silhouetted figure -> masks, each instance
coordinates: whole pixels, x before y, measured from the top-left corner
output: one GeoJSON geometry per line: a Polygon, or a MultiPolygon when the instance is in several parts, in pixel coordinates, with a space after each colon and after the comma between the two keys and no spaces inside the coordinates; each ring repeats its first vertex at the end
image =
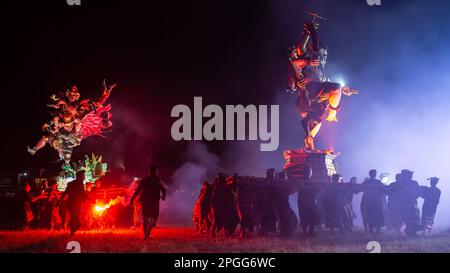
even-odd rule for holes
{"type": "Polygon", "coordinates": [[[325,216],[325,223],[326,227],[330,229],[332,235],[334,233],[334,229],[338,229],[342,235],[344,232],[344,222],[346,218],[345,203],[345,194],[344,190],[340,184],[340,174],[332,174],[332,182],[330,186],[325,190],[323,200],[323,204],[325,216]]]}
{"type": "Polygon", "coordinates": [[[276,225],[277,219],[275,202],[273,194],[275,189],[274,185],[275,175],[275,169],[271,168],[266,171],[266,179],[263,185],[260,186],[258,190],[258,208],[260,215],[260,220],[261,228],[260,233],[264,236],[270,233],[276,233],[276,225]]]}
{"type": "Polygon", "coordinates": [[[345,222],[344,223],[344,228],[348,231],[352,231],[354,224],[353,222],[356,217],[356,215],[353,208],[353,199],[354,195],[358,193],[359,191],[356,187],[357,183],[357,179],[356,177],[352,177],[347,185],[346,184],[347,188],[344,191],[345,204],[344,209],[345,207],[347,217],[345,222]]]}
{"type": "Polygon", "coordinates": [[[311,183],[312,171],[312,167],[307,166],[302,170],[304,179],[299,186],[298,197],[298,209],[300,221],[304,234],[308,236],[314,236],[315,228],[320,225],[321,219],[320,215],[318,195],[320,190],[311,183]]]}
{"type": "MultiPolygon", "coordinates": [[[[362,198],[360,204],[360,212],[364,229],[367,234],[369,232],[368,219],[366,207],[366,202],[362,202],[362,198]]],[[[362,185],[369,180],[369,179],[370,178],[366,177],[361,185],[362,185]]],[[[361,192],[363,191],[362,189],[361,192]]]]}
{"type": "Polygon", "coordinates": [[[159,171],[157,166],[151,165],[149,171],[149,176],[142,179],[132,197],[129,206],[132,206],[136,198],[140,193],[140,200],[142,208],[143,220],[143,224],[144,240],[150,238],[151,232],[155,226],[159,215],[159,206],[160,200],[165,200],[166,196],[166,189],[162,184],[159,177],[159,171]]]}
{"type": "MultiPolygon", "coordinates": [[[[140,228],[141,222],[142,206],[138,196],[134,201],[132,205],[133,207],[133,224],[131,228],[133,230],[139,228],[140,228]]],[[[131,184],[128,189],[129,195],[132,196],[136,190],[138,186],[140,181],[137,179],[133,179],[132,183],[131,184]]]]}
{"type": "Polygon", "coordinates": [[[398,173],[395,177],[395,181],[388,186],[388,205],[389,211],[392,227],[396,233],[399,233],[404,221],[403,220],[401,210],[401,191],[402,175],[398,173]]]}
{"type": "Polygon", "coordinates": [[[39,191],[41,198],[38,199],[35,204],[37,219],[38,226],[41,228],[48,228],[50,224],[51,213],[50,208],[48,201],[48,198],[44,198],[48,195],[49,191],[49,185],[48,180],[43,180],[40,185],[39,187],[39,191]]]}
{"type": "Polygon", "coordinates": [[[82,211],[82,215],[84,227],[88,229],[92,229],[94,224],[93,210],[95,203],[96,198],[93,192],[93,183],[91,182],[86,182],[85,187],[85,192],[88,197],[84,203],[83,202],[82,211]]]}
{"type": "Polygon", "coordinates": [[[382,182],[376,178],[377,172],[373,169],[369,171],[369,179],[362,184],[364,193],[363,194],[361,202],[364,208],[369,231],[373,235],[374,229],[378,235],[381,231],[381,229],[385,224],[384,220],[383,207],[383,200],[384,196],[385,188],[382,182]]]}
{"type": "Polygon", "coordinates": [[[193,220],[194,228],[196,232],[201,232],[205,231],[209,232],[212,224],[211,208],[212,196],[212,186],[206,181],[204,181],[201,188],[199,196],[196,203],[194,207],[193,220]]]}
{"type": "Polygon", "coordinates": [[[226,201],[226,191],[227,191],[225,178],[225,174],[220,173],[216,178],[213,185],[212,196],[212,208],[213,222],[211,230],[211,237],[214,238],[216,237],[216,233],[219,232],[223,228],[225,228],[226,222],[226,209],[225,205],[226,201]]]}
{"type": "Polygon", "coordinates": [[[85,178],[84,172],[80,171],[76,173],[76,179],[68,183],[67,187],[61,196],[56,206],[59,206],[60,202],[67,196],[67,206],[70,218],[69,222],[70,230],[70,234],[73,235],[80,228],[81,224],[81,212],[82,206],[84,201],[86,201],[88,197],[85,192],[83,182],[85,178]]]}
{"type": "Polygon", "coordinates": [[[224,201],[225,217],[225,236],[232,236],[234,233],[239,223],[239,213],[237,204],[237,200],[238,184],[237,175],[233,176],[230,176],[225,179],[226,184],[226,188],[224,201]]]}
{"type": "Polygon", "coordinates": [[[384,190],[382,199],[383,205],[383,209],[384,223],[387,230],[394,230],[390,214],[387,197],[388,195],[388,186],[386,183],[388,182],[389,174],[385,173],[382,173],[379,178],[382,183],[384,186],[384,190]]]}
{"type": "Polygon", "coordinates": [[[430,182],[430,187],[422,187],[421,193],[420,195],[424,200],[422,208],[422,223],[424,230],[424,234],[427,230],[429,234],[430,233],[434,224],[435,215],[436,213],[437,207],[440,201],[441,191],[437,186],[439,178],[435,177],[432,177],[428,179],[430,182]]]}
{"type": "Polygon", "coordinates": [[[63,230],[67,230],[69,229],[69,225],[70,217],[68,208],[67,203],[67,194],[64,198],[59,200],[58,202],[59,202],[57,206],[61,219],[62,223],[62,228],[63,230]]]}
{"type": "Polygon", "coordinates": [[[50,221],[50,230],[59,229],[62,225],[62,221],[60,216],[59,209],[56,205],[57,205],[59,198],[59,192],[57,188],[57,185],[56,180],[53,184],[52,182],[50,189],[48,197],[48,202],[50,210],[50,216],[51,214],[50,221]]]}
{"type": "Polygon", "coordinates": [[[23,189],[18,195],[18,199],[20,204],[21,204],[24,222],[21,229],[25,231],[28,230],[30,226],[34,219],[33,208],[32,210],[33,203],[40,199],[42,197],[41,195],[34,197],[31,194],[31,187],[29,183],[25,183],[23,187],[23,189]]]}
{"type": "Polygon", "coordinates": [[[418,207],[417,200],[420,195],[420,187],[417,181],[412,180],[413,176],[413,172],[408,170],[402,170],[401,175],[402,177],[400,185],[400,206],[401,214],[406,226],[404,231],[407,235],[411,236],[415,236],[417,232],[421,229],[420,224],[420,211],[418,207]]]}
{"type": "Polygon", "coordinates": [[[240,236],[242,238],[248,237],[250,233],[252,233],[254,229],[255,224],[254,220],[254,216],[256,212],[256,189],[250,184],[239,184],[238,193],[238,205],[241,225],[240,236]]]}
{"type": "Polygon", "coordinates": [[[291,193],[292,189],[290,185],[286,183],[284,183],[282,179],[286,176],[282,176],[284,177],[279,179],[277,182],[278,184],[275,189],[274,195],[276,208],[279,216],[280,230],[280,235],[283,237],[289,237],[293,234],[296,229],[298,224],[298,220],[295,214],[290,205],[289,201],[289,197],[291,193]]]}

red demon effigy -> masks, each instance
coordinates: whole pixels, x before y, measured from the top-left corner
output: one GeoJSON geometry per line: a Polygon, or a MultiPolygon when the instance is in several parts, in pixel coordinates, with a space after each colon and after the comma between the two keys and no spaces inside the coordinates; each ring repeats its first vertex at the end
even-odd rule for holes
{"type": "Polygon", "coordinates": [[[79,146],[82,140],[90,136],[95,135],[103,136],[104,130],[112,126],[111,120],[110,105],[104,105],[112,90],[116,85],[107,86],[104,80],[103,85],[104,89],[101,97],[95,100],[87,99],[80,100],[80,93],[75,85],[62,94],[51,96],[52,103],[47,105],[53,109],[52,115],[52,119],[42,127],[44,134],[34,147],[28,147],[28,152],[33,155],[40,149],[44,147],[47,143],[58,151],[60,158],[67,165],[70,163],[72,151],[74,147],[79,146]]]}

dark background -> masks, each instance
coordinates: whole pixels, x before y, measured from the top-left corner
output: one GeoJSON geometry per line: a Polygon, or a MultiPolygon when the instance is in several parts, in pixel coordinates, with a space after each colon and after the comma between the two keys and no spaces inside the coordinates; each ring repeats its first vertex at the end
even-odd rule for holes
{"type": "MultiPolygon", "coordinates": [[[[267,51],[264,39],[267,28],[268,5],[263,0],[240,4],[222,1],[83,1],[81,6],[68,6],[65,1],[35,1],[7,6],[3,11],[4,16],[2,45],[3,59],[2,102],[1,113],[2,125],[1,158],[5,163],[4,167],[38,168],[57,158],[55,151],[49,147],[43,148],[34,158],[26,154],[26,145],[33,145],[40,137],[42,124],[49,119],[46,106],[50,95],[74,84],[78,86],[82,97],[94,97],[100,95],[102,78],[119,84],[109,100],[113,106],[113,131],[107,134],[107,140],[95,137],[85,140],[81,146],[74,151],[74,159],[80,158],[86,152],[104,153],[112,168],[122,164],[135,171],[141,171],[142,167],[154,161],[168,169],[174,169],[180,162],[185,143],[172,141],[169,128],[174,120],[169,117],[173,106],[180,103],[192,104],[193,95],[203,96],[206,102],[223,104],[228,103],[257,103],[273,93],[261,82],[265,59],[262,54],[267,51]]],[[[224,148],[220,142],[212,148],[219,150],[224,148]]]]}

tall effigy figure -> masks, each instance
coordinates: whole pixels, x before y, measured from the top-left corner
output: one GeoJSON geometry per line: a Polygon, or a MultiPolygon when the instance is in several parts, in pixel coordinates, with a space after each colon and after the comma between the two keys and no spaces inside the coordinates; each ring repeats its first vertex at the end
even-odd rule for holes
{"type": "Polygon", "coordinates": [[[293,71],[289,78],[289,91],[292,93],[297,92],[296,108],[302,119],[301,123],[305,133],[304,143],[306,151],[314,151],[314,138],[320,129],[324,115],[328,113],[326,120],[332,122],[337,122],[336,114],[339,108],[342,93],[348,97],[359,92],[335,82],[331,82],[324,72],[324,68],[327,62],[328,49],[320,41],[317,32],[319,24],[315,22],[316,18],[325,19],[314,13],[308,12],[313,18],[312,23],[304,23],[304,28],[300,43],[291,49],[289,55],[290,66],[293,71]]]}
{"type": "Polygon", "coordinates": [[[320,25],[315,21],[318,19],[324,20],[326,19],[312,12],[308,12],[313,18],[311,23],[304,23],[300,42],[289,50],[289,67],[292,72],[289,76],[288,88],[288,92],[298,94],[296,101],[296,108],[301,118],[301,125],[305,132],[303,149],[285,150],[283,156],[285,160],[284,169],[289,177],[299,178],[303,179],[302,170],[306,167],[311,167],[313,171],[312,182],[331,182],[331,176],[338,172],[337,167],[333,160],[338,156],[333,152],[335,151],[315,149],[314,139],[320,129],[324,118],[330,122],[337,122],[336,114],[340,107],[340,103],[342,94],[349,96],[354,94],[358,94],[358,91],[329,80],[324,71],[325,66],[327,62],[328,50],[320,40],[317,32],[320,25]]]}
{"type": "Polygon", "coordinates": [[[104,130],[112,126],[110,119],[112,115],[110,113],[111,105],[104,105],[112,90],[116,85],[107,86],[103,81],[103,91],[101,97],[94,100],[86,99],[80,100],[80,93],[75,85],[61,94],[51,96],[52,103],[48,105],[53,110],[52,115],[52,119],[42,127],[44,134],[34,147],[28,147],[28,151],[32,156],[39,150],[43,148],[47,143],[57,151],[61,160],[67,165],[70,163],[72,151],[74,147],[79,146],[82,140],[90,136],[95,135],[103,136],[104,130]]]}

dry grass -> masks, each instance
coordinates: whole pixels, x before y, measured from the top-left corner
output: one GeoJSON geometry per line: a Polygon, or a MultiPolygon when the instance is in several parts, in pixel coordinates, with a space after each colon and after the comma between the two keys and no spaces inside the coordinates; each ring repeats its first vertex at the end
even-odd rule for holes
{"type": "Polygon", "coordinates": [[[65,248],[68,242],[74,240],[80,243],[82,252],[130,252],[139,253],[146,252],[169,253],[240,253],[259,252],[263,253],[272,252],[291,252],[295,253],[312,252],[326,253],[343,252],[366,252],[366,243],[375,239],[380,242],[382,252],[450,252],[450,232],[439,232],[426,238],[419,236],[413,239],[392,234],[385,234],[378,236],[370,236],[358,230],[350,235],[336,235],[332,236],[326,232],[319,232],[315,238],[304,238],[301,234],[297,234],[291,239],[282,239],[275,236],[269,237],[263,237],[255,236],[249,239],[229,238],[219,237],[213,241],[207,234],[196,234],[191,228],[181,227],[162,227],[154,230],[152,239],[148,241],[143,241],[141,232],[122,229],[116,230],[94,231],[81,231],[71,238],[66,232],[52,232],[40,230],[34,230],[25,232],[17,231],[0,231],[0,252],[70,252],[65,248]]]}

